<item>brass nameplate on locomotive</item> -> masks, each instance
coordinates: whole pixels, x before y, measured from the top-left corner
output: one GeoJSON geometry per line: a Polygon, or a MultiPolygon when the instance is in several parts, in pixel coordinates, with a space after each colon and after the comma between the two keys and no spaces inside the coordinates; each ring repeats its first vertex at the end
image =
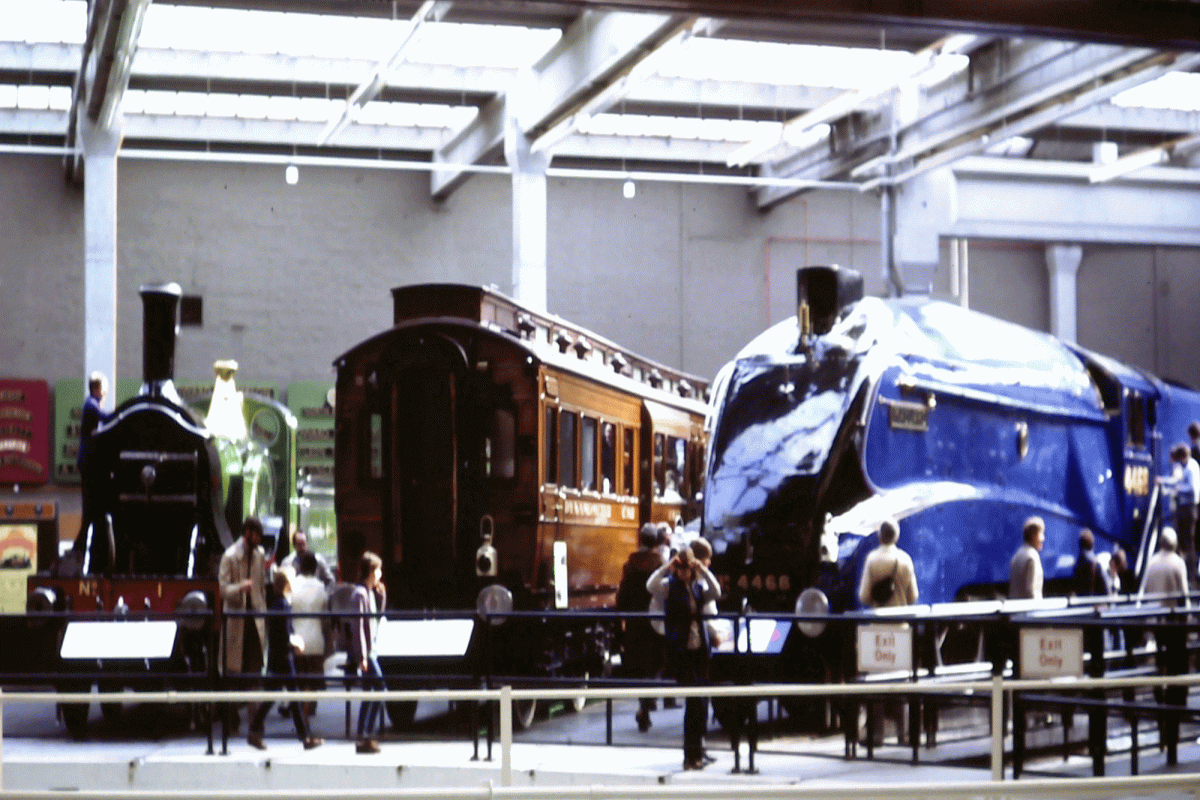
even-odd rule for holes
{"type": "Polygon", "coordinates": [[[929,406],[923,404],[882,399],[888,410],[888,421],[891,428],[896,429],[923,432],[928,431],[929,406]]]}

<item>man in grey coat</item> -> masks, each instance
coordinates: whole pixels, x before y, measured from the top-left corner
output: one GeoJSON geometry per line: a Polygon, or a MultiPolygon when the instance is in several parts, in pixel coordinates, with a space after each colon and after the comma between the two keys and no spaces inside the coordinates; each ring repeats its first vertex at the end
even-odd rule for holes
{"type": "MultiPolygon", "coordinates": [[[[263,529],[261,521],[257,517],[251,516],[244,519],[241,537],[225,550],[220,562],[218,576],[223,607],[226,613],[224,634],[222,638],[223,663],[226,675],[248,674],[260,677],[263,668],[266,637],[265,617],[230,616],[230,612],[267,611],[266,596],[267,565],[262,547],[263,529]],[[248,619],[253,619],[253,624],[245,624],[248,619]]],[[[235,715],[234,720],[235,731],[240,721],[235,715]]]]}

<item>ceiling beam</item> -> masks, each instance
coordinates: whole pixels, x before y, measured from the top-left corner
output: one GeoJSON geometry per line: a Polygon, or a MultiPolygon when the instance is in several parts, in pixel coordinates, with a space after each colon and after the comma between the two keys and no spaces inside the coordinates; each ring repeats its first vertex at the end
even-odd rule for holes
{"type": "MultiPolygon", "coordinates": [[[[451,164],[486,163],[502,154],[504,138],[504,114],[515,114],[520,128],[533,140],[619,79],[621,73],[640,61],[678,31],[681,21],[666,15],[589,11],[584,12],[565,32],[563,36],[533,67],[515,96],[506,95],[491,102],[445,149],[434,152],[434,160],[451,164]]],[[[436,199],[443,199],[466,179],[467,173],[450,169],[432,173],[431,194],[436,199]]]]}
{"type": "Polygon", "coordinates": [[[144,14],[150,0],[109,0],[109,2],[92,4],[93,13],[100,15],[95,25],[89,24],[89,43],[84,46],[88,54],[87,62],[81,67],[84,71],[84,86],[88,118],[103,128],[110,127],[127,85],[144,14]]]}
{"type": "MultiPolygon", "coordinates": [[[[864,188],[903,181],[961,157],[984,152],[988,147],[1012,136],[1031,134],[1107,100],[1122,91],[1158,77],[1174,69],[1189,69],[1200,62],[1200,54],[1177,54],[1145,49],[1029,40],[999,40],[972,54],[970,68],[920,95],[910,119],[898,119],[896,102],[876,113],[846,117],[834,123],[825,158],[796,158],[793,154],[770,164],[762,172],[777,177],[803,177],[827,180],[854,176],[864,181],[864,188]],[[873,177],[868,170],[872,165],[882,171],[873,177]]],[[[788,189],[764,189],[757,198],[762,208],[786,199],[788,189]]]]}
{"type": "Polygon", "coordinates": [[[843,0],[628,0],[582,0],[589,5],[709,16],[799,22],[839,23],[858,26],[940,28],[946,31],[967,31],[1014,37],[1034,36],[1070,40],[1193,49],[1200,49],[1200,39],[1196,3],[1189,0],[1029,0],[1022,2],[1001,0],[858,0],[850,4],[843,0]]]}
{"type": "Polygon", "coordinates": [[[377,64],[370,73],[349,95],[339,115],[329,121],[318,137],[317,142],[319,146],[325,145],[350,123],[359,110],[376,98],[388,82],[391,73],[405,58],[407,52],[425,24],[440,21],[452,4],[445,0],[425,0],[413,16],[408,30],[391,55],[377,64]]]}

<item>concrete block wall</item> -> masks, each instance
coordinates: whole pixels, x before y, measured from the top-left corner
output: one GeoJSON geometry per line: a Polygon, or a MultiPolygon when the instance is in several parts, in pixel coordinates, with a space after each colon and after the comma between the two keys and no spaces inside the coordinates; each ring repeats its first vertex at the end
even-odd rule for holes
{"type": "MultiPolygon", "coordinates": [[[[390,288],[407,282],[446,281],[491,284],[511,293],[509,180],[498,176],[474,176],[443,205],[429,202],[427,173],[302,167],[298,185],[286,185],[282,167],[145,161],[125,157],[118,166],[118,372],[124,377],[141,375],[140,284],[171,279],[204,299],[204,325],[183,329],[176,358],[179,379],[208,379],[216,358],[237,358],[244,376],[285,386],[293,381],[330,379],[335,356],[391,323],[390,288]]],[[[616,181],[551,180],[548,189],[548,309],[656,360],[709,377],[747,341],[769,324],[795,312],[794,269],[805,264],[838,263],[863,272],[868,293],[883,293],[878,199],[870,194],[813,191],[761,214],[742,188],[641,182],[634,199],[625,200],[616,181]]],[[[10,201],[0,208],[0,350],[4,375],[54,380],[82,374],[83,192],[64,183],[60,158],[0,155],[0,189],[10,201]]],[[[1193,357],[1200,289],[1200,250],[1086,244],[1079,279],[1080,344],[1200,386],[1200,363],[1193,357]]],[[[971,307],[1036,328],[1049,328],[1044,242],[971,241],[971,307]]],[[[930,283],[934,296],[949,296],[947,247],[930,283]]]]}

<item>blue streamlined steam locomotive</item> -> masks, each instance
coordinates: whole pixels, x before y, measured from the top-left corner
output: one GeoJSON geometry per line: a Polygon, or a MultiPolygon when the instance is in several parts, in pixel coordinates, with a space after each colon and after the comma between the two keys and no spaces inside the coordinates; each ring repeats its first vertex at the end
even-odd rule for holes
{"type": "Polygon", "coordinates": [[[877,543],[879,521],[889,517],[900,521],[900,545],[913,556],[922,604],[999,597],[1007,591],[1009,563],[1026,517],[1039,514],[1047,523],[1043,554],[1048,594],[1072,574],[1081,527],[1093,530],[1098,554],[1120,544],[1139,575],[1155,538],[1159,505],[1154,476],[1169,473],[1169,450],[1200,415],[1200,395],[1050,336],[946,303],[917,298],[885,300],[863,297],[861,276],[835,267],[807,267],[798,271],[798,315],[763,332],[720,372],[715,383],[712,426],[704,492],[703,533],[714,543],[716,572],[727,585],[726,596],[760,611],[799,609],[798,596],[811,586],[804,609],[853,610],[864,557],[877,543]]]}

